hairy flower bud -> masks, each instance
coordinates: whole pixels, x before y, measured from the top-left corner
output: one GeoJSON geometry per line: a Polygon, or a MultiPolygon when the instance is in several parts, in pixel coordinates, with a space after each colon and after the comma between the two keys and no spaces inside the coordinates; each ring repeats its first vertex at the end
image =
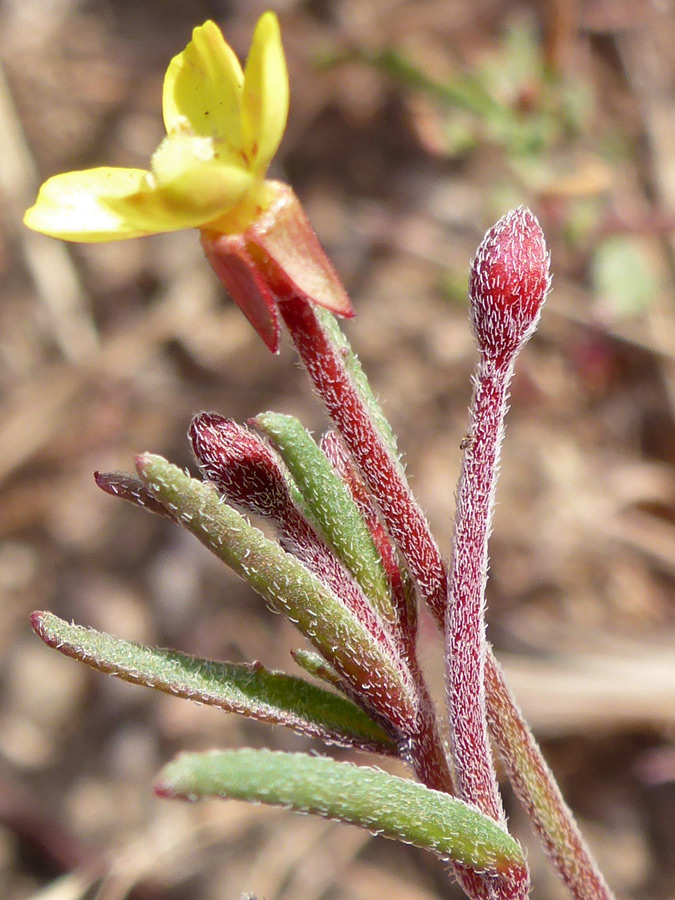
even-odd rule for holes
{"type": "Polygon", "coordinates": [[[471,268],[469,287],[472,326],[480,349],[484,356],[496,365],[511,364],[515,356],[534,331],[550,284],[549,273],[549,257],[540,225],[532,213],[523,206],[504,215],[486,234],[478,249],[471,268]]]}

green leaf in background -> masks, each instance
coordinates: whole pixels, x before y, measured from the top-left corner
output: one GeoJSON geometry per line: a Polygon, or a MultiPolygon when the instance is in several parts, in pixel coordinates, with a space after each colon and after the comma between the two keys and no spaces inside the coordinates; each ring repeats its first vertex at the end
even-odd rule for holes
{"type": "Polygon", "coordinates": [[[621,318],[638,315],[648,307],[658,290],[658,280],[655,269],[656,264],[654,260],[649,258],[646,250],[635,238],[619,235],[606,238],[595,250],[591,265],[591,278],[594,291],[604,309],[621,318]]]}
{"type": "Polygon", "coordinates": [[[491,819],[454,797],[369,767],[359,767],[321,757],[249,749],[243,750],[181,755],[161,770],[155,785],[156,792],[162,796],[195,800],[207,797],[233,798],[287,807],[299,812],[312,813],[360,826],[387,837],[410,843],[482,872],[503,874],[514,865],[524,864],[521,848],[515,840],[491,819]]]}
{"type": "Polygon", "coordinates": [[[83,662],[99,671],[117,676],[124,680],[156,689],[176,696],[244,715],[267,723],[287,726],[300,733],[344,746],[385,754],[397,754],[396,745],[382,728],[350,701],[299,678],[268,670],[258,664],[246,665],[206,660],[169,650],[150,648],[84,627],[70,624],[47,612],[35,612],[32,617],[33,628],[43,641],[63,654],[83,662]]]}

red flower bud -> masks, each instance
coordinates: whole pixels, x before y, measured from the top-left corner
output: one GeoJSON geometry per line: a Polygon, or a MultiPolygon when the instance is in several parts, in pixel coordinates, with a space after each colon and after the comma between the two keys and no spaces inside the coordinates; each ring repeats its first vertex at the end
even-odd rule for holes
{"type": "Polygon", "coordinates": [[[481,352],[496,365],[510,365],[518,352],[534,331],[550,284],[549,273],[549,257],[540,225],[532,213],[523,206],[508,213],[488,231],[479,247],[471,268],[469,287],[472,326],[481,352]]]}

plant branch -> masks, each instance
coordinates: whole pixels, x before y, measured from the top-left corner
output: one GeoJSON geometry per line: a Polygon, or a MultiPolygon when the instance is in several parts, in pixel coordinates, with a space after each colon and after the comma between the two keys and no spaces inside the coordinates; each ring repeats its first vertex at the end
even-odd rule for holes
{"type": "Polygon", "coordinates": [[[525,807],[542,841],[546,854],[553,863],[575,900],[616,900],[608,886],[579,830],[572,813],[565,801],[533,735],[509,691],[500,667],[493,655],[487,654],[485,671],[485,681],[488,700],[487,711],[489,727],[499,748],[515,792],[525,807]]]}
{"type": "Polygon", "coordinates": [[[356,380],[345,366],[345,358],[325,326],[328,316],[322,315],[309,303],[298,297],[286,297],[279,305],[280,311],[316,390],[354,457],[369,488],[375,497],[393,538],[399,547],[420,590],[438,618],[443,619],[447,602],[447,574],[438,548],[429,530],[428,525],[405,479],[401,465],[393,454],[369,408],[364,402],[356,380]]]}
{"type": "Polygon", "coordinates": [[[505,823],[505,816],[497,784],[487,730],[484,677],[485,657],[485,626],[484,615],[488,560],[488,545],[497,476],[497,469],[511,368],[495,367],[481,361],[474,383],[474,397],[457,501],[453,561],[450,583],[450,601],[447,612],[446,629],[447,695],[452,746],[459,796],[499,822],[505,823]]]}

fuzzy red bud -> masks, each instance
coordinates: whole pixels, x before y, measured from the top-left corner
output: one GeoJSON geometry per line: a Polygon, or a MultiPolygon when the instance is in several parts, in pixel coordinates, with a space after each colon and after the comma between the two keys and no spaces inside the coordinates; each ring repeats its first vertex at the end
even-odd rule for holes
{"type": "Polygon", "coordinates": [[[486,234],[479,247],[471,267],[469,286],[472,325],[480,349],[486,358],[498,365],[510,364],[515,356],[534,331],[550,284],[549,273],[549,258],[542,230],[535,216],[524,206],[505,214],[486,234]]]}

